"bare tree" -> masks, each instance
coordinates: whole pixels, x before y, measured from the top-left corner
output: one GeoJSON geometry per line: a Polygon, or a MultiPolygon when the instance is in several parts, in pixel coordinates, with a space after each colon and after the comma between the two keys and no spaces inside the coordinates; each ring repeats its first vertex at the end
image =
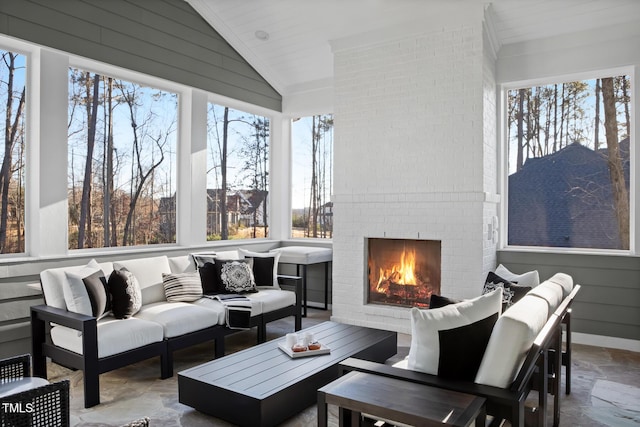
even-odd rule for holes
{"type": "Polygon", "coordinates": [[[607,156],[612,188],[615,210],[617,218],[620,241],[623,249],[629,249],[629,197],[625,181],[622,160],[620,153],[618,138],[618,133],[617,112],[615,104],[615,96],[613,78],[610,77],[602,79],[602,91],[605,119],[605,126],[608,156],[607,156]]]}
{"type": "Polygon", "coordinates": [[[13,164],[13,152],[18,134],[18,127],[22,117],[25,103],[25,89],[22,90],[14,117],[13,109],[14,101],[14,84],[17,54],[10,52],[6,52],[3,56],[3,60],[8,70],[7,89],[7,97],[5,109],[5,138],[4,155],[2,165],[0,169],[0,189],[2,193],[1,199],[0,216],[0,252],[7,253],[7,231],[9,199],[9,194],[13,164]]]}
{"type": "Polygon", "coordinates": [[[86,78],[87,96],[87,103],[86,103],[88,122],[87,147],[87,151],[83,184],[78,235],[78,249],[83,249],[85,241],[85,229],[88,237],[87,245],[92,248],[90,219],[91,215],[90,210],[91,186],[92,180],[93,153],[95,144],[97,113],[99,100],[99,92],[100,76],[96,73],[92,79],[87,72],[86,78]],[[93,92],[91,92],[91,86],[93,86],[93,92]]]}

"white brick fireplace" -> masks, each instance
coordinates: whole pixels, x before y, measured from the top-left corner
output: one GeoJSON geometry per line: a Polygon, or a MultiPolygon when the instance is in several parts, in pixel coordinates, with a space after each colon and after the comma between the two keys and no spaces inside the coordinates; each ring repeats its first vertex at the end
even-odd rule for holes
{"type": "Polygon", "coordinates": [[[335,93],[334,203],[333,276],[333,320],[407,333],[410,329],[408,308],[366,304],[366,239],[370,237],[441,240],[441,294],[452,297],[465,298],[480,295],[485,273],[495,265],[495,244],[489,231],[499,198],[496,194],[496,128],[494,60],[483,26],[483,9],[478,7],[452,19],[432,17],[418,28],[398,33],[388,32],[382,40],[358,39],[334,41],[335,93]]]}

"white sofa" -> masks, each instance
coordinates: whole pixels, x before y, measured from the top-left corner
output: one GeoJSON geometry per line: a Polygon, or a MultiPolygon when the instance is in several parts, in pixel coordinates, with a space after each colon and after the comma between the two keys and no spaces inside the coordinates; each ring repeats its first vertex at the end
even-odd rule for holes
{"type": "MultiPolygon", "coordinates": [[[[547,400],[547,391],[554,395],[554,426],[559,424],[559,401],[561,365],[570,366],[571,337],[569,327],[570,307],[581,286],[574,285],[571,276],[559,273],[529,291],[524,297],[504,311],[493,325],[474,380],[443,378],[440,373],[438,364],[451,357],[433,350],[438,345],[439,333],[478,324],[478,319],[469,319],[475,314],[480,319],[485,317],[488,309],[485,302],[493,296],[485,295],[475,299],[431,310],[423,310],[417,322],[426,322],[412,331],[412,341],[409,357],[391,366],[352,359],[347,360],[341,364],[342,371],[355,370],[399,378],[432,386],[486,397],[486,412],[497,420],[507,419],[514,426],[524,426],[524,403],[531,389],[538,390],[538,421],[542,422],[546,416],[547,400]],[[417,339],[413,336],[416,330],[432,333],[431,339],[417,339]],[[567,325],[566,350],[562,350],[562,324],[567,325]],[[479,302],[483,307],[470,307],[479,302]],[[417,350],[415,345],[425,347],[417,350]]],[[[475,352],[466,340],[460,340],[462,359],[469,359],[475,352]]],[[[494,310],[499,310],[500,298],[493,299],[494,310]]],[[[570,381],[569,370],[567,370],[567,386],[570,381]]],[[[412,312],[412,321],[416,322],[415,317],[412,312]]]]}
{"type": "MultiPolygon", "coordinates": [[[[215,341],[215,357],[224,356],[224,337],[237,331],[226,326],[226,307],[219,301],[204,297],[191,302],[168,302],[165,297],[163,274],[196,272],[196,267],[189,255],[173,257],[160,256],[99,263],[92,260],[89,267],[98,265],[107,279],[114,269],[125,267],[137,280],[141,293],[142,304],[138,312],[126,319],[117,319],[110,315],[98,318],[70,311],[67,305],[71,304],[68,285],[69,275],[88,270],[86,265],[48,269],[39,274],[46,305],[31,307],[34,374],[46,378],[46,357],[59,364],[84,371],[85,407],[90,407],[99,403],[99,374],[151,357],[161,356],[161,378],[167,378],[173,375],[172,354],[174,350],[211,340],[215,341]]],[[[247,294],[251,308],[250,327],[257,327],[257,342],[263,342],[266,338],[266,324],[270,321],[289,316],[295,316],[295,330],[301,329],[301,283],[297,283],[296,292],[277,287],[261,288],[255,293],[247,294]]],[[[236,251],[224,253],[224,257],[239,256],[236,251]]]]}

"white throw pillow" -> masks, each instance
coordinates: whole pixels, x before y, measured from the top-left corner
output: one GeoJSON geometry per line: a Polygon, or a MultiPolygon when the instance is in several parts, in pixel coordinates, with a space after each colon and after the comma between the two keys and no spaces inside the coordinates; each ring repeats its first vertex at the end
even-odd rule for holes
{"type": "Polygon", "coordinates": [[[437,376],[440,356],[440,346],[439,331],[462,327],[485,319],[495,314],[500,315],[502,304],[502,288],[493,291],[473,299],[435,309],[425,309],[411,308],[411,343],[408,360],[408,369],[425,372],[437,376]]]}
{"type": "Polygon", "coordinates": [[[82,278],[87,277],[97,272],[103,273],[95,260],[91,260],[87,265],[80,269],[65,271],[66,281],[63,282],[63,291],[65,303],[68,310],[77,313],[92,316],[92,307],[88,292],[82,278]]]}
{"type": "Polygon", "coordinates": [[[537,270],[534,270],[520,274],[516,274],[510,271],[505,267],[501,264],[495,269],[495,274],[505,279],[515,283],[520,286],[529,286],[534,287],[540,284],[539,274],[537,270]]]}

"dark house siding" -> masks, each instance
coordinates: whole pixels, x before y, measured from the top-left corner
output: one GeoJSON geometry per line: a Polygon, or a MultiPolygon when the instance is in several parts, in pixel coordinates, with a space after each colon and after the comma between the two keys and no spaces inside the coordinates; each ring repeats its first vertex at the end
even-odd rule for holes
{"type": "Polygon", "coordinates": [[[282,109],[282,96],[263,78],[189,5],[181,0],[7,0],[0,2],[0,33],[81,56],[176,82],[278,111],[282,109]]]}

